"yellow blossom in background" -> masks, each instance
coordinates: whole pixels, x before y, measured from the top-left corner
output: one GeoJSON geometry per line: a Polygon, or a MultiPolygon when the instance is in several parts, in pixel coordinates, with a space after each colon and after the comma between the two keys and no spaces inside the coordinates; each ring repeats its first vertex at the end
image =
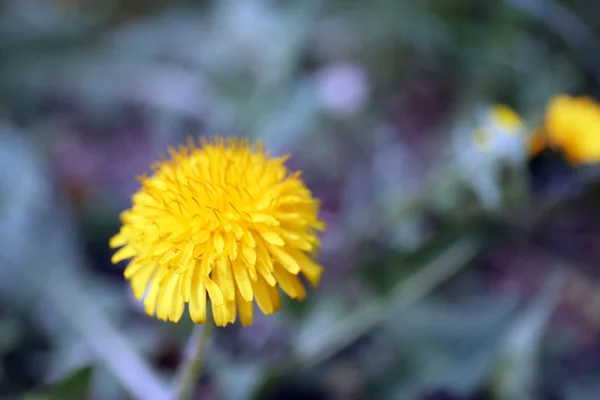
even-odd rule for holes
{"type": "Polygon", "coordinates": [[[519,114],[510,107],[503,104],[496,104],[488,109],[485,115],[484,123],[473,131],[473,140],[477,148],[484,150],[490,149],[494,144],[494,142],[501,142],[503,138],[497,137],[497,133],[507,136],[514,136],[520,134],[524,126],[523,122],[519,114]]]}
{"type": "Polygon", "coordinates": [[[286,157],[273,158],[264,151],[262,144],[253,145],[244,140],[215,138],[209,142],[201,140],[199,148],[192,140],[178,151],[170,149],[171,159],[153,165],[154,175],[141,177],[141,189],[133,195],[132,208],[121,213],[122,229],[109,241],[112,248],[122,247],[111,258],[114,263],[127,259],[132,259],[124,272],[137,299],[144,298],[145,312],[162,320],[179,321],[187,302],[192,321],[205,324],[207,317],[207,295],[210,300],[214,321],[219,327],[235,322],[237,314],[244,326],[252,324],[254,299],[265,315],[280,309],[280,287],[289,297],[301,300],[305,297],[306,291],[299,277],[300,271],[312,285],[318,285],[323,269],[312,257],[320,244],[314,232],[326,227],[317,217],[319,205],[302,181],[299,173],[290,173],[284,165],[286,157]]]}
{"type": "Polygon", "coordinates": [[[548,142],[547,135],[543,127],[539,127],[534,131],[530,134],[528,142],[528,150],[529,156],[533,157],[539,154],[548,146],[548,142]]]}
{"type": "Polygon", "coordinates": [[[520,133],[524,125],[522,120],[518,113],[511,108],[507,106],[502,104],[498,104],[493,107],[490,111],[490,118],[499,129],[501,133],[508,135],[515,135],[520,133]]]}
{"type": "Polygon", "coordinates": [[[584,96],[557,95],[550,102],[547,109],[544,124],[544,130],[549,146],[562,150],[568,160],[574,164],[580,164],[595,163],[600,161],[600,105],[591,98],[584,96]]]}

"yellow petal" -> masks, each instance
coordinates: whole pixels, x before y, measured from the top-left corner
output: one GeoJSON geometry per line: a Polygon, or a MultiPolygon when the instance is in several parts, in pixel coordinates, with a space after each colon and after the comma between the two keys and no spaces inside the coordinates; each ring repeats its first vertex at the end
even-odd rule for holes
{"type": "Polygon", "coordinates": [[[264,263],[265,268],[266,268],[271,271],[273,270],[273,262],[271,254],[270,254],[265,246],[259,246],[256,248],[258,253],[258,258],[260,262],[264,263]]]}
{"type": "Polygon", "coordinates": [[[260,230],[259,232],[262,237],[266,242],[276,246],[284,246],[285,244],[284,240],[275,232],[270,230],[260,230]]]}
{"type": "Polygon", "coordinates": [[[155,274],[155,279],[159,280],[159,285],[164,286],[168,284],[172,278],[172,277],[176,275],[178,276],[179,275],[177,272],[170,268],[165,268],[163,267],[158,270],[156,276],[155,274]]]}
{"type": "Polygon", "coordinates": [[[258,262],[257,267],[258,271],[260,274],[270,286],[273,286],[277,284],[277,282],[272,274],[271,270],[262,262],[258,262]]]}
{"type": "Polygon", "coordinates": [[[300,203],[301,205],[304,201],[304,199],[302,197],[296,196],[284,196],[278,199],[279,204],[295,204],[300,203]]]}
{"type": "Polygon", "coordinates": [[[232,223],[232,230],[235,236],[238,241],[241,240],[244,235],[244,231],[241,226],[235,223],[232,223]]]}
{"type": "Polygon", "coordinates": [[[302,237],[302,236],[292,232],[286,231],[282,231],[282,235],[288,243],[292,246],[305,251],[311,251],[313,248],[312,244],[307,240],[302,237]]]}
{"type": "Polygon", "coordinates": [[[249,265],[254,266],[256,263],[256,252],[254,248],[249,246],[245,243],[244,243],[242,247],[242,251],[245,259],[247,261],[249,265]]]}
{"type": "Polygon", "coordinates": [[[112,248],[116,248],[121,247],[128,243],[128,237],[121,232],[113,236],[109,241],[109,246],[112,248]]]}
{"type": "Polygon", "coordinates": [[[293,274],[297,274],[300,270],[300,266],[299,266],[297,261],[285,250],[275,246],[269,246],[269,250],[276,260],[288,271],[293,274]]]}
{"type": "Polygon", "coordinates": [[[228,323],[227,318],[227,312],[226,308],[224,304],[216,305],[215,303],[211,303],[212,315],[216,326],[221,327],[225,326],[228,323]]]}
{"type": "Polygon", "coordinates": [[[174,242],[178,242],[189,239],[190,237],[190,233],[188,230],[182,229],[177,229],[169,235],[169,241],[174,242]]]}
{"type": "Polygon", "coordinates": [[[228,316],[227,321],[229,323],[234,323],[236,319],[236,306],[235,295],[233,300],[226,301],[225,306],[226,307],[228,316]]]}
{"type": "Polygon", "coordinates": [[[189,241],[186,245],[183,251],[179,260],[179,264],[181,268],[183,268],[189,265],[192,259],[195,247],[195,243],[191,241],[189,241]]]}
{"type": "Polygon", "coordinates": [[[235,301],[228,301],[224,303],[219,305],[212,303],[212,311],[213,317],[217,326],[226,326],[229,322],[234,322],[236,317],[235,312],[235,301]]]}
{"type": "Polygon", "coordinates": [[[165,254],[166,252],[171,250],[173,248],[173,244],[170,242],[162,242],[155,244],[152,248],[152,254],[157,256],[161,256],[165,254]]]}
{"type": "Polygon", "coordinates": [[[215,305],[224,305],[224,299],[223,294],[221,290],[217,284],[209,278],[205,276],[203,278],[203,282],[206,289],[207,290],[212,303],[215,305]]]}
{"type": "Polygon", "coordinates": [[[137,258],[133,260],[132,260],[125,269],[123,274],[125,278],[130,278],[141,270],[145,265],[150,264],[152,264],[147,260],[149,259],[143,259],[137,258]]]}
{"type": "Polygon", "coordinates": [[[150,285],[150,289],[144,300],[144,307],[146,314],[151,315],[149,316],[154,316],[156,308],[157,298],[160,290],[160,286],[157,281],[153,280],[150,285]]]}
{"type": "Polygon", "coordinates": [[[206,323],[206,291],[203,283],[200,281],[192,287],[191,301],[189,303],[189,309],[191,318],[194,323],[198,324],[202,324],[206,323]]]}
{"type": "Polygon", "coordinates": [[[245,233],[244,231],[243,239],[244,243],[253,248],[254,248],[256,244],[255,241],[254,237],[251,231],[246,231],[245,233]]]}
{"type": "Polygon", "coordinates": [[[227,248],[226,250],[229,255],[230,260],[236,260],[238,256],[238,242],[233,235],[229,234],[228,237],[227,244],[228,242],[227,248]]]}
{"type": "Polygon", "coordinates": [[[246,269],[251,281],[255,281],[256,280],[258,275],[257,274],[256,266],[248,265],[246,265],[246,269]]]}
{"type": "Polygon", "coordinates": [[[248,326],[252,324],[253,320],[253,302],[244,300],[243,296],[239,292],[237,296],[237,302],[240,321],[243,326],[248,326]]]}
{"type": "Polygon", "coordinates": [[[176,274],[173,280],[175,281],[174,288],[172,292],[172,298],[170,311],[169,316],[169,320],[173,322],[178,322],[181,318],[184,311],[184,302],[179,291],[177,289],[180,284],[181,279],[182,281],[182,277],[180,274],[176,274]]]}
{"type": "Polygon", "coordinates": [[[192,282],[192,275],[195,268],[194,267],[190,267],[185,270],[180,278],[179,283],[179,292],[181,297],[184,302],[189,302],[191,294],[192,282]]]}
{"type": "Polygon", "coordinates": [[[214,249],[216,250],[217,254],[222,254],[223,252],[224,247],[225,243],[223,237],[219,232],[215,233],[213,237],[213,241],[214,249]]]}
{"type": "Polygon", "coordinates": [[[321,231],[326,229],[327,226],[325,222],[318,220],[314,220],[316,221],[311,221],[309,225],[311,227],[314,229],[321,231]]]}
{"type": "Polygon", "coordinates": [[[214,269],[212,275],[215,282],[220,287],[224,297],[225,301],[233,301],[235,297],[235,284],[230,264],[228,259],[222,257],[217,260],[217,268],[214,269]]]}
{"type": "Polygon", "coordinates": [[[200,244],[205,243],[210,237],[210,232],[207,230],[203,230],[192,235],[192,239],[195,243],[200,244]]]}
{"type": "Polygon", "coordinates": [[[263,214],[255,213],[249,215],[251,218],[253,223],[261,223],[265,224],[269,226],[277,226],[279,225],[279,221],[271,215],[267,214],[263,214]]]}
{"type": "Polygon", "coordinates": [[[124,246],[115,253],[111,258],[111,263],[116,264],[126,259],[134,257],[137,253],[131,246],[124,246]]]}
{"type": "Polygon", "coordinates": [[[296,251],[291,251],[290,253],[295,259],[298,263],[302,272],[312,286],[317,286],[320,280],[321,276],[323,272],[323,267],[319,265],[311,260],[306,256],[300,252],[296,251]]]}
{"type": "Polygon", "coordinates": [[[212,248],[209,243],[207,243],[201,260],[201,268],[202,274],[207,277],[210,273],[212,268],[213,258],[212,248]]]}
{"type": "Polygon", "coordinates": [[[179,251],[176,247],[172,247],[170,251],[165,252],[159,261],[159,264],[164,265],[168,264],[173,260],[179,255],[179,251]]]}
{"type": "Polygon", "coordinates": [[[257,303],[262,312],[266,315],[270,314],[274,312],[274,310],[270,295],[267,287],[267,283],[262,278],[258,278],[253,284],[254,292],[257,303]]]}
{"type": "Polygon", "coordinates": [[[279,290],[277,286],[267,286],[267,289],[269,293],[273,307],[274,312],[278,311],[280,309],[281,305],[281,301],[280,294],[279,290]]]}
{"type": "Polygon", "coordinates": [[[233,271],[237,285],[238,289],[242,296],[246,301],[253,301],[253,294],[252,285],[246,270],[239,262],[236,262],[232,264],[233,266],[233,271]]]}
{"type": "Polygon", "coordinates": [[[283,291],[291,298],[296,298],[300,300],[304,299],[306,295],[306,292],[304,287],[299,280],[297,276],[292,274],[280,267],[276,265],[274,272],[275,277],[283,291]]]}
{"type": "Polygon", "coordinates": [[[171,313],[172,303],[175,290],[177,286],[177,281],[175,273],[170,271],[163,279],[164,285],[161,285],[160,291],[158,295],[157,304],[156,314],[158,319],[164,320],[168,320],[171,313]]]}
{"type": "Polygon", "coordinates": [[[143,296],[146,290],[149,281],[153,274],[156,269],[155,265],[148,263],[134,275],[130,279],[130,283],[134,296],[139,301],[143,296]]]}
{"type": "Polygon", "coordinates": [[[279,220],[283,222],[288,221],[295,221],[301,219],[302,219],[301,214],[292,212],[278,212],[273,215],[279,220]]]}

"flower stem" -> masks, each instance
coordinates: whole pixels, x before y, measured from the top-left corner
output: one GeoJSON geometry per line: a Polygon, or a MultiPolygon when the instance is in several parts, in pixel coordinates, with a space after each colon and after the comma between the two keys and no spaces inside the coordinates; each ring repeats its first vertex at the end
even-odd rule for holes
{"type": "Polygon", "coordinates": [[[179,400],[190,400],[194,385],[202,374],[205,358],[207,344],[210,338],[213,329],[212,324],[207,321],[203,326],[199,325],[195,327],[189,340],[186,352],[187,356],[180,368],[177,374],[175,393],[174,399],[179,400]]]}

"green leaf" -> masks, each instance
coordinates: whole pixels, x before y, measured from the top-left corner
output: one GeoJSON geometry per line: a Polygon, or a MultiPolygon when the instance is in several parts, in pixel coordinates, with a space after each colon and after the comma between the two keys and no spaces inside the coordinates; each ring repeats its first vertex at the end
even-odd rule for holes
{"type": "Polygon", "coordinates": [[[75,371],[61,380],[52,384],[45,388],[27,393],[21,394],[23,395],[16,397],[23,400],[84,400],[88,398],[89,390],[92,380],[92,373],[93,371],[91,367],[85,367],[75,371]]]}

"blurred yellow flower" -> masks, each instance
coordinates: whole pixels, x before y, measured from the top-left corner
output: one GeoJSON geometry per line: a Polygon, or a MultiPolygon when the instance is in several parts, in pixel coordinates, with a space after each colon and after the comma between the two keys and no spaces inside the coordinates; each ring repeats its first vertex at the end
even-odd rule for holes
{"type": "Polygon", "coordinates": [[[557,95],[550,102],[547,109],[544,124],[544,132],[549,146],[561,149],[568,160],[574,164],[584,164],[600,162],[600,105],[591,98],[584,96],[557,95]]]}
{"type": "Polygon", "coordinates": [[[133,195],[132,207],[121,214],[122,226],[120,232],[109,241],[112,248],[122,247],[112,257],[113,263],[132,258],[123,275],[129,280],[135,297],[139,300],[145,295],[144,304],[146,313],[162,320],[179,321],[187,302],[191,319],[196,323],[205,323],[207,318],[207,293],[210,300],[214,321],[219,327],[235,322],[237,313],[244,327],[253,323],[253,300],[265,315],[280,309],[279,287],[290,297],[301,300],[306,296],[306,291],[298,275],[300,271],[312,285],[318,285],[323,268],[311,258],[320,244],[315,232],[326,227],[317,217],[319,205],[300,178],[300,172],[290,174],[284,164],[287,157],[273,158],[264,151],[262,144],[253,145],[244,140],[215,138],[210,141],[200,140],[200,148],[190,139],[187,147],[168,150],[172,158],[153,165],[154,175],[140,177],[141,189],[133,195]]]}
{"type": "Polygon", "coordinates": [[[511,108],[507,106],[502,104],[498,104],[493,107],[490,111],[490,115],[492,120],[499,129],[501,133],[508,135],[514,135],[520,133],[523,128],[523,123],[521,117],[511,108]]]}
{"type": "Polygon", "coordinates": [[[520,134],[524,125],[520,116],[513,109],[506,105],[502,104],[496,104],[487,109],[482,125],[477,127],[473,132],[473,141],[476,147],[481,150],[488,150],[498,143],[503,141],[502,137],[497,136],[498,133],[507,136],[514,136],[520,134]]]}
{"type": "Polygon", "coordinates": [[[543,127],[540,127],[533,131],[530,135],[528,139],[528,152],[531,157],[533,157],[539,154],[548,146],[548,142],[547,135],[543,127]]]}

